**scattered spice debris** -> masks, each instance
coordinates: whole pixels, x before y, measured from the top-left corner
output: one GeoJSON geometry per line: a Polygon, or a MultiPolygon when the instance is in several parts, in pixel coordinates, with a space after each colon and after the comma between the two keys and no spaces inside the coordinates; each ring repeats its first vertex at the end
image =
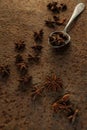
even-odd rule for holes
{"type": "Polygon", "coordinates": [[[29,88],[29,85],[31,85],[32,76],[30,76],[26,75],[26,76],[20,78],[19,81],[19,87],[18,85],[19,89],[20,90],[24,92],[29,88]]]}
{"type": "Polygon", "coordinates": [[[15,43],[15,50],[19,51],[23,51],[24,50],[26,45],[25,46],[25,42],[20,40],[19,42],[15,43]]]}
{"type": "Polygon", "coordinates": [[[56,77],[58,76],[54,74],[50,76],[47,76],[47,77],[44,84],[46,88],[51,90],[54,91],[59,91],[63,88],[63,84],[61,79],[58,77],[56,77]]]}
{"type": "Polygon", "coordinates": [[[67,35],[63,34],[65,33],[59,32],[54,32],[56,33],[52,33],[54,34],[50,36],[49,39],[50,42],[52,46],[58,46],[65,45],[65,43],[68,39],[67,35]]]}
{"type": "Polygon", "coordinates": [[[39,32],[38,34],[38,32],[34,32],[34,36],[33,34],[35,42],[42,42],[43,38],[43,35],[44,33],[42,28],[39,32]]]}
{"type": "Polygon", "coordinates": [[[3,66],[0,66],[0,77],[3,79],[7,79],[8,78],[10,74],[10,70],[9,65],[4,65],[6,66],[1,65],[3,66]]]}

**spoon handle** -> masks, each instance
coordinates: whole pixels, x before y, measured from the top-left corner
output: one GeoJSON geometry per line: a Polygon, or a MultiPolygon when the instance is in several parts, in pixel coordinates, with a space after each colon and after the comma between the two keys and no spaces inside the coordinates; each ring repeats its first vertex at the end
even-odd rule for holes
{"type": "Polygon", "coordinates": [[[69,21],[65,27],[64,30],[64,32],[67,32],[71,24],[75,19],[75,17],[76,19],[78,15],[79,17],[79,15],[85,8],[85,4],[83,3],[78,3],[80,4],[76,4],[78,5],[76,6],[72,15],[69,21]]]}

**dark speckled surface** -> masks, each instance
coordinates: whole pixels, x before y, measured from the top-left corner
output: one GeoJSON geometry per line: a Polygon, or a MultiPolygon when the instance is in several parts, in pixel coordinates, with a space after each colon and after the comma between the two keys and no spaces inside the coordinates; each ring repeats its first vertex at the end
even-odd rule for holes
{"type": "MultiPolygon", "coordinates": [[[[62,53],[55,53],[53,49],[48,45],[47,41],[49,33],[55,30],[62,30],[65,26],[60,26],[54,29],[50,29],[45,26],[44,22],[48,17],[52,17],[52,13],[45,8],[49,0],[0,0],[0,64],[9,64],[11,69],[11,75],[6,83],[0,82],[0,130],[87,130],[87,9],[83,12],[76,22],[73,29],[69,32],[72,40],[70,46],[66,51],[62,51],[62,53]],[[65,92],[70,92],[71,96],[70,98],[72,102],[78,107],[79,111],[79,117],[78,122],[74,126],[70,124],[67,118],[63,115],[58,113],[55,115],[53,115],[53,111],[51,109],[51,105],[57,96],[57,94],[48,93],[44,92],[43,97],[38,100],[34,103],[31,101],[30,97],[31,87],[28,92],[24,93],[17,93],[17,91],[19,75],[14,64],[15,58],[14,58],[17,53],[14,50],[14,42],[23,39],[26,43],[26,49],[23,53],[25,60],[27,60],[28,53],[32,53],[31,47],[34,42],[33,37],[33,31],[36,31],[42,28],[44,29],[43,49],[41,55],[41,59],[38,65],[29,66],[29,74],[33,76],[33,84],[37,83],[39,86],[44,80],[45,76],[53,72],[58,74],[62,78],[65,88],[65,92]]],[[[65,2],[69,9],[65,12],[60,14],[60,18],[66,17],[67,19],[66,24],[69,19],[76,4],[82,1],[76,0],[66,0],[65,2]]],[[[87,7],[87,0],[82,0],[86,5],[87,7]]],[[[63,1],[63,0],[59,0],[60,4],[63,1]]]]}

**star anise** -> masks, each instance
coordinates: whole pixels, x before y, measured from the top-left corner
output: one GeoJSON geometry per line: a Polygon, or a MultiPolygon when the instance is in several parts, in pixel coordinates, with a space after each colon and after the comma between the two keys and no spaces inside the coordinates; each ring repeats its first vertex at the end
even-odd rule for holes
{"type": "Polygon", "coordinates": [[[3,78],[7,79],[8,78],[10,74],[10,70],[9,65],[4,65],[6,66],[0,66],[0,75],[3,80],[3,78]]]}
{"type": "Polygon", "coordinates": [[[35,63],[39,62],[40,57],[36,55],[34,56],[30,54],[28,56],[28,62],[31,63],[35,63]]]}
{"type": "Polygon", "coordinates": [[[50,76],[47,76],[47,77],[44,84],[46,88],[51,90],[54,91],[58,91],[62,89],[63,88],[63,84],[61,79],[58,77],[56,77],[58,76],[54,74],[50,76]]]}
{"type": "Polygon", "coordinates": [[[43,45],[39,45],[35,44],[31,47],[36,53],[37,54],[39,54],[41,51],[43,47],[41,46],[43,45]]]}
{"type": "Polygon", "coordinates": [[[38,34],[38,32],[34,32],[34,40],[37,42],[42,42],[43,39],[43,35],[44,33],[42,28],[39,32],[38,34]]]}
{"type": "Polygon", "coordinates": [[[29,85],[31,85],[32,76],[29,76],[27,75],[19,79],[19,87],[18,85],[19,89],[19,90],[23,91],[23,92],[27,90],[29,87],[29,85]]]}
{"type": "Polygon", "coordinates": [[[21,63],[17,63],[17,67],[21,74],[26,74],[28,70],[28,64],[25,62],[19,62],[21,63]]]}
{"type": "Polygon", "coordinates": [[[20,63],[24,61],[23,56],[21,54],[17,54],[15,57],[16,59],[15,63],[20,63]]]}
{"type": "Polygon", "coordinates": [[[15,50],[19,51],[23,51],[25,48],[25,42],[20,40],[19,42],[15,43],[15,50]]]}
{"type": "Polygon", "coordinates": [[[55,28],[56,26],[56,22],[50,19],[46,20],[45,21],[45,25],[49,27],[50,28],[55,28]]]}

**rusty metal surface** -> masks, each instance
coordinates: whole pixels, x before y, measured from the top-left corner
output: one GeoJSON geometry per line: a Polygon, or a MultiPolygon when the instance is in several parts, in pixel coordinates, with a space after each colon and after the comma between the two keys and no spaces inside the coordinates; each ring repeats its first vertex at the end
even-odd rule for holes
{"type": "MultiPolygon", "coordinates": [[[[6,83],[0,82],[0,130],[57,130],[87,130],[87,8],[83,13],[78,19],[70,33],[72,41],[69,48],[65,51],[61,53],[55,53],[49,46],[47,41],[49,33],[55,30],[61,30],[65,27],[60,26],[55,29],[50,29],[44,25],[44,21],[49,17],[52,17],[52,12],[48,11],[46,6],[49,0],[4,0],[0,0],[0,64],[9,64],[11,68],[11,75],[6,83]],[[71,95],[71,101],[78,107],[79,111],[79,118],[76,126],[71,125],[65,116],[60,114],[53,115],[53,112],[50,106],[57,96],[52,94],[44,93],[44,96],[40,100],[34,103],[31,101],[30,94],[31,89],[26,93],[17,93],[16,91],[18,84],[19,75],[14,64],[15,58],[14,58],[17,53],[14,50],[14,43],[20,39],[25,41],[26,45],[26,49],[23,53],[25,60],[27,60],[28,53],[32,52],[31,47],[34,42],[33,37],[33,31],[39,31],[42,27],[44,30],[44,38],[42,43],[43,49],[41,54],[40,63],[37,65],[29,66],[29,74],[33,76],[33,84],[39,84],[44,81],[45,76],[53,72],[58,74],[63,79],[63,83],[65,88],[65,92],[69,92],[71,95]]],[[[60,14],[60,18],[66,17],[67,19],[66,24],[69,19],[75,6],[79,1],[73,0],[66,0],[65,2],[69,9],[65,12],[60,14]]],[[[82,0],[86,4],[87,6],[87,0],[82,0]]]]}

